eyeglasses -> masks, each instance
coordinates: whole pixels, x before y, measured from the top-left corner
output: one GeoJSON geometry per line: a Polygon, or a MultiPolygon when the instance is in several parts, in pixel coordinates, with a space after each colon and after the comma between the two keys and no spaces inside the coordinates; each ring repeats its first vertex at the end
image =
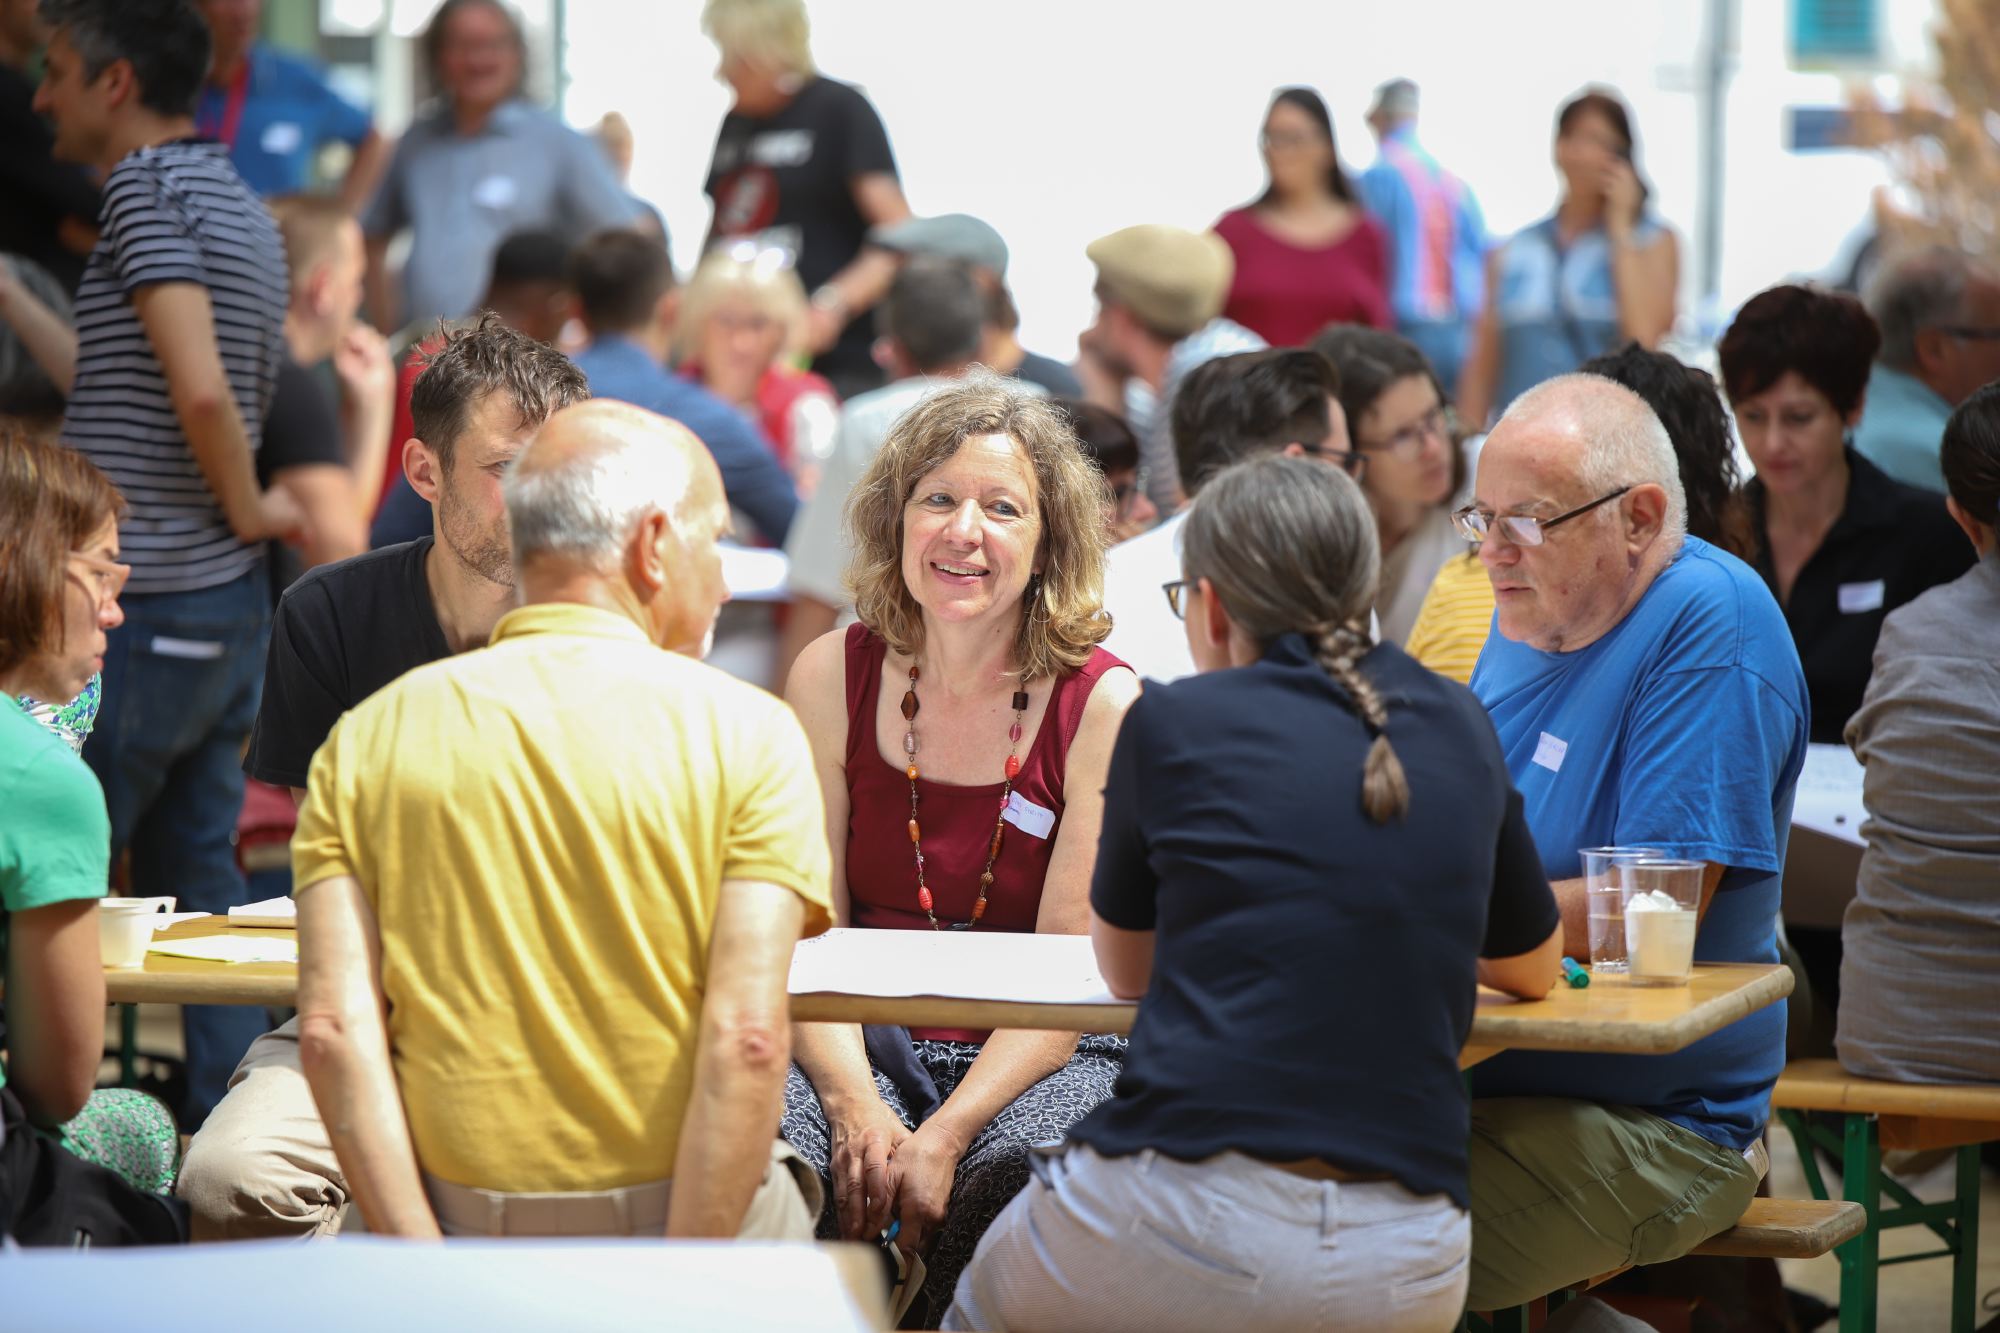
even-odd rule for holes
{"type": "Polygon", "coordinates": [[[1313,147],[1325,141],[1318,136],[1302,132],[1266,132],[1260,134],[1260,145],[1267,150],[1293,150],[1313,147]]]}
{"type": "Polygon", "coordinates": [[[1942,325],[1936,326],[1937,330],[1953,337],[1970,340],[2000,340],[2000,326],[1970,326],[1942,325]]]}
{"type": "Polygon", "coordinates": [[[1632,485],[1626,485],[1577,508],[1552,518],[1545,519],[1524,515],[1495,515],[1468,505],[1454,512],[1451,517],[1458,532],[1472,543],[1483,543],[1490,529],[1497,524],[1504,539],[1518,546],[1538,546],[1543,544],[1547,531],[1619,497],[1632,489],[1632,485]]]}
{"type": "Polygon", "coordinates": [[[1161,584],[1172,614],[1178,619],[1185,619],[1184,599],[1188,591],[1198,588],[1198,580],[1182,579],[1161,584]]]}
{"type": "Polygon", "coordinates": [[[1387,454],[1406,460],[1415,457],[1428,439],[1446,437],[1449,424],[1447,410],[1438,404],[1416,421],[1404,427],[1378,444],[1359,444],[1360,449],[1387,454]]]}
{"type": "Polygon", "coordinates": [[[1358,481],[1366,470],[1366,456],[1356,452],[1331,450],[1319,445],[1294,442],[1304,454],[1327,461],[1339,467],[1358,481]]]}
{"type": "Polygon", "coordinates": [[[81,551],[68,552],[71,559],[81,562],[90,573],[90,581],[101,604],[107,604],[116,600],[122,591],[131,573],[131,566],[81,551]]]}

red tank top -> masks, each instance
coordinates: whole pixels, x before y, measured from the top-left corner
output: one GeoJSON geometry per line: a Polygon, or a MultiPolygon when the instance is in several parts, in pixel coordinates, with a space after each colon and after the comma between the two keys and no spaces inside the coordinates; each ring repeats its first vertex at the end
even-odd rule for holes
{"type": "MultiPolygon", "coordinates": [[[[865,928],[932,929],[917,903],[915,865],[906,825],[909,818],[909,781],[903,769],[882,758],[874,729],[887,644],[863,625],[854,624],[846,637],[846,695],[849,723],[846,752],[850,813],[845,867],[852,925],[865,928]]],[[[1089,695],[1105,671],[1126,664],[1099,647],[1080,670],[1059,679],[1051,693],[1040,727],[1012,788],[1017,796],[1053,813],[1056,820],[1045,839],[1010,824],[1006,831],[979,930],[1034,932],[1043,884],[1062,819],[1067,750],[1078,729],[1089,695]]],[[[920,777],[917,781],[927,878],[940,922],[961,922],[970,918],[1004,783],[973,786],[945,785],[920,777]]],[[[985,1032],[925,1029],[912,1031],[916,1037],[960,1041],[983,1041],[985,1032]]]]}

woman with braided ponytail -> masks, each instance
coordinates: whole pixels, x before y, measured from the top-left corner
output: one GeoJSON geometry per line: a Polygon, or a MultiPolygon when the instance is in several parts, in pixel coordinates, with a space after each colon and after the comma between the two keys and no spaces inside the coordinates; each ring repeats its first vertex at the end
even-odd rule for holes
{"type": "Polygon", "coordinates": [[[1368,502],[1349,476],[1312,459],[1268,454],[1225,469],[1204,485],[1183,528],[1183,577],[1165,588],[1202,675],[1148,687],[1126,715],[1111,757],[1090,900],[1098,965],[1114,994],[1143,997],[1115,1093],[1075,1126],[1062,1149],[1031,1158],[1032,1179],[990,1228],[960,1282],[944,1328],[1127,1327],[1448,1329],[1459,1320],[1468,1274],[1467,1155],[1470,1109],[1456,1060],[1471,1023],[1476,980],[1523,997],[1541,998],[1557,978],[1562,923],[1489,721],[1472,694],[1367,634],[1381,557],[1368,502]]]}

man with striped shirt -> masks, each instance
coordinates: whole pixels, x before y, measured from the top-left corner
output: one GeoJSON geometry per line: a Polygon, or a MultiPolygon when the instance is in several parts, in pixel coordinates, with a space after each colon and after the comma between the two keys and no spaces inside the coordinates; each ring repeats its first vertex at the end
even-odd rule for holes
{"type": "MultiPolygon", "coordinates": [[[[100,235],[78,291],[63,440],[88,456],[117,483],[130,508],[119,535],[132,571],[123,601],[126,624],[112,635],[103,666],[104,704],[85,755],[105,788],[115,853],[130,845],[135,888],[177,894],[186,909],[222,912],[247,896],[231,843],[244,788],[238,757],[255,715],[270,620],[262,542],[297,531],[299,511],[285,493],[260,489],[253,465],[279,364],[289,281],[282,241],[265,207],[240,179],[221,144],[194,139],[193,109],[210,57],[207,26],[188,0],[43,0],[42,13],[54,30],[36,108],[55,119],[57,156],[107,171],[100,235]]],[[[236,1062],[265,1025],[261,1011],[212,1007],[186,1011],[188,1093],[181,1128],[193,1130],[220,1096],[236,1062]]]]}

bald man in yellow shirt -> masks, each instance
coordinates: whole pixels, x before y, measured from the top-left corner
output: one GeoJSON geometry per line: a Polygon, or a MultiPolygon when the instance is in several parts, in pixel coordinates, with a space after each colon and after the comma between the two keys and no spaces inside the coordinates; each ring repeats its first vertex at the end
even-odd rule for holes
{"type": "Polygon", "coordinates": [[[301,940],[300,1058],[351,1193],[370,1231],[399,1235],[506,1234],[809,1238],[820,1207],[817,1181],[776,1137],[790,1047],[786,983],[793,943],[830,925],[829,866],[821,803],[804,734],[783,702],[701,664],[725,590],[715,543],[730,524],[720,476],[704,448],[681,426],[624,403],[585,402],[554,414],[503,482],[522,604],[499,622],[489,648],[414,670],[346,714],[316,755],[293,849],[301,940]]]}

